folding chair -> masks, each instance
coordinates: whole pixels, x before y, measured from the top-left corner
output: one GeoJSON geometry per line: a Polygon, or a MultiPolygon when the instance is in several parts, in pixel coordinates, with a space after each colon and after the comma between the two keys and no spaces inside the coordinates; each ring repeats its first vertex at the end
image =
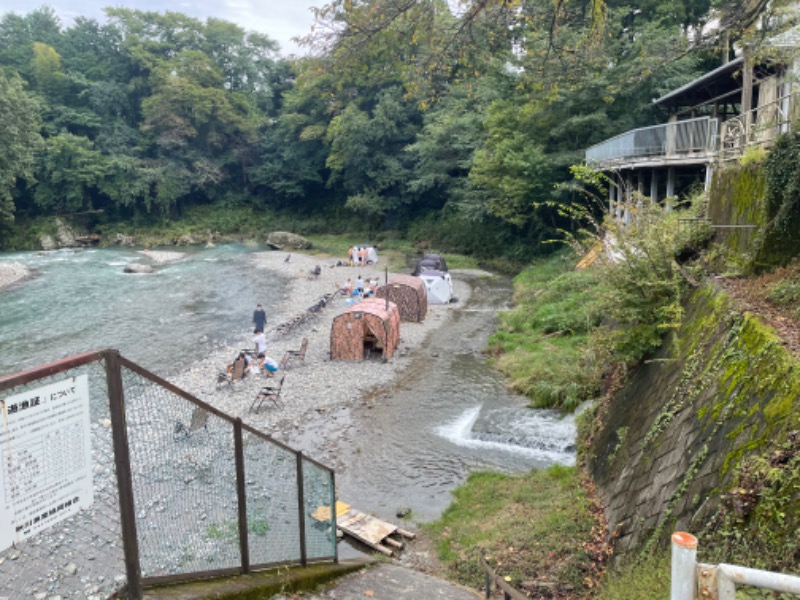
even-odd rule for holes
{"type": "Polygon", "coordinates": [[[254,399],[249,409],[249,412],[259,412],[261,409],[265,401],[272,401],[276,406],[280,404],[280,395],[285,378],[285,374],[283,374],[272,385],[263,386],[254,399]]]}
{"type": "Polygon", "coordinates": [[[304,362],[305,357],[308,345],[308,338],[303,338],[300,349],[298,350],[288,350],[285,354],[281,362],[281,368],[284,369],[288,368],[294,359],[298,359],[304,362]]]}
{"type": "Polygon", "coordinates": [[[175,424],[173,434],[174,439],[177,440],[189,437],[196,431],[202,428],[207,431],[208,411],[200,407],[196,407],[193,411],[191,421],[188,427],[178,420],[175,424]]]}

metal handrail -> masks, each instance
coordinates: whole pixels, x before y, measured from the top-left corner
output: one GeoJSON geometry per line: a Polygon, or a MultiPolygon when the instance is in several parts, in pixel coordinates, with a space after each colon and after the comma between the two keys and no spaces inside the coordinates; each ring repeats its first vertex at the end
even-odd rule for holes
{"type": "Polygon", "coordinates": [[[598,165],[637,159],[650,159],[658,157],[673,158],[715,152],[717,147],[717,132],[719,123],[718,119],[709,117],[691,119],[635,129],[631,130],[588,148],[585,152],[586,162],[591,165],[598,165]]]}
{"type": "Polygon", "coordinates": [[[486,561],[484,555],[482,554],[479,561],[481,567],[485,575],[485,598],[488,599],[491,597],[492,586],[499,588],[503,592],[504,600],[528,600],[529,597],[517,590],[502,578],[496,574],[486,561]]]}
{"type": "Polygon", "coordinates": [[[720,129],[720,145],[719,151],[721,160],[733,160],[741,156],[745,149],[749,147],[769,147],[779,135],[788,131],[792,118],[793,107],[798,97],[798,93],[789,93],[781,96],[772,102],[767,103],[723,122],[720,129]]]}
{"type": "Polygon", "coordinates": [[[671,600],[694,600],[698,598],[714,600],[736,600],[736,585],[750,586],[782,593],[800,594],[800,577],[779,573],[725,564],[709,565],[696,562],[697,538],[685,532],[677,532],[672,535],[671,600]]]}

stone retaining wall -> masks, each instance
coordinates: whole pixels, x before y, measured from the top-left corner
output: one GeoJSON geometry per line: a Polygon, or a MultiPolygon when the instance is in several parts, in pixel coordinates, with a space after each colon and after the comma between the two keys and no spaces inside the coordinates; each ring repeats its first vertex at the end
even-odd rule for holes
{"type": "Polygon", "coordinates": [[[787,440],[787,434],[800,426],[800,364],[783,347],[773,331],[752,314],[736,312],[728,295],[708,286],[698,289],[689,300],[683,327],[652,357],[631,376],[624,388],[613,397],[590,444],[588,464],[606,504],[610,530],[618,532],[618,558],[623,561],[626,552],[666,542],[672,530],[701,531],[734,481],[737,466],[750,454],[769,452],[776,443],[787,440]]]}

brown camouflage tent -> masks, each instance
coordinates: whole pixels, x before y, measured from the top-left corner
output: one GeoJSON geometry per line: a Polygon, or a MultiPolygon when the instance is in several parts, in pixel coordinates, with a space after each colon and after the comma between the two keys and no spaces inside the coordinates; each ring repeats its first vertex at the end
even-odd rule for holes
{"type": "Polygon", "coordinates": [[[378,298],[362,300],[351,306],[342,314],[334,318],[331,328],[331,360],[340,360],[359,361],[372,356],[379,356],[383,358],[391,358],[399,345],[400,333],[400,317],[397,305],[378,298]]]}
{"type": "Polygon", "coordinates": [[[398,306],[401,320],[409,322],[421,322],[425,319],[427,312],[427,295],[424,282],[420,278],[408,275],[392,275],[389,283],[377,289],[376,294],[378,298],[387,298],[398,306]]]}

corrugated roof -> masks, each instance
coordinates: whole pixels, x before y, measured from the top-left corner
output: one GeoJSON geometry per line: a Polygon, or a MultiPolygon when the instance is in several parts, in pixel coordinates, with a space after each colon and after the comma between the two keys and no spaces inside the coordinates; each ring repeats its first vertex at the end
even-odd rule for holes
{"type": "Polygon", "coordinates": [[[653,105],[673,106],[686,105],[695,105],[712,99],[727,92],[741,87],[741,83],[734,80],[734,73],[744,65],[744,57],[739,57],[709,72],[653,101],[653,105]]]}

